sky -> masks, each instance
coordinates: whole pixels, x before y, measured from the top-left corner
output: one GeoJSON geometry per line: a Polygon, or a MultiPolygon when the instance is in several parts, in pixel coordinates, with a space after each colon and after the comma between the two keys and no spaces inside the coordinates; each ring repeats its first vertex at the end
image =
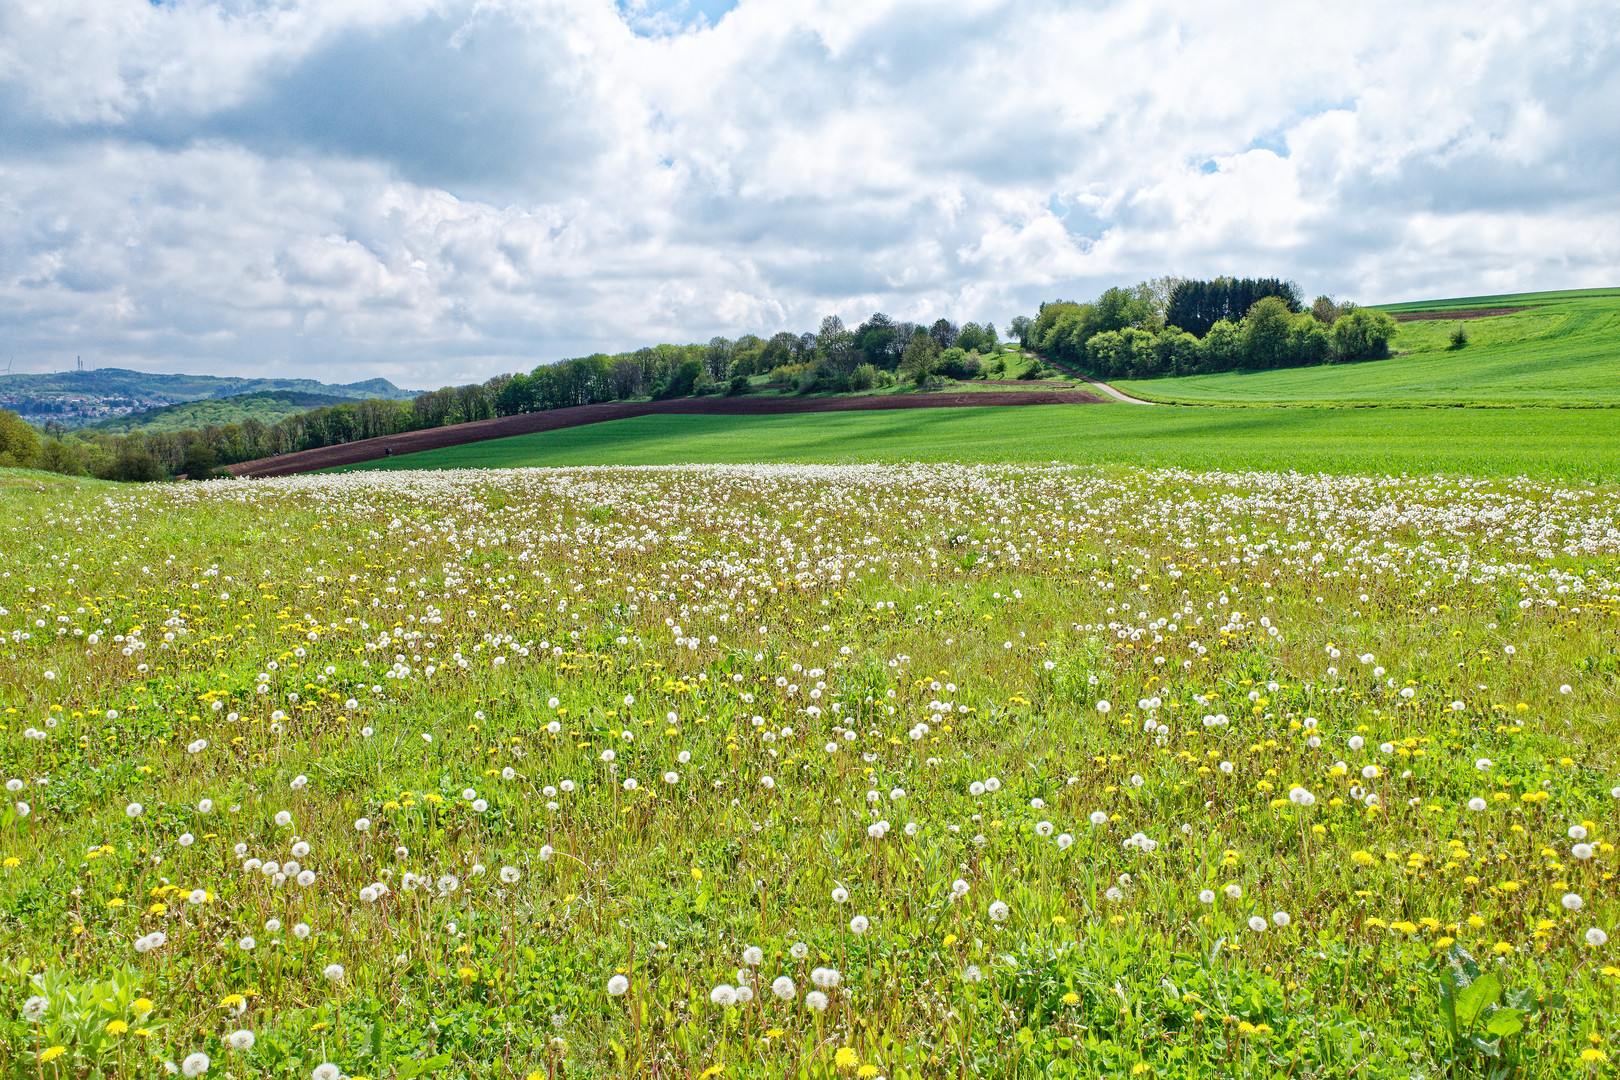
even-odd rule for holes
{"type": "Polygon", "coordinates": [[[1283,276],[1307,292],[1369,302],[1620,284],[1620,12],[1613,0],[1358,0],[1354,3],[1094,0],[9,0],[0,5],[0,362],[28,372],[94,366],[351,381],[381,376],[411,388],[464,382],[594,351],[816,328],[823,316],[995,322],[1162,274],[1283,276]]]}

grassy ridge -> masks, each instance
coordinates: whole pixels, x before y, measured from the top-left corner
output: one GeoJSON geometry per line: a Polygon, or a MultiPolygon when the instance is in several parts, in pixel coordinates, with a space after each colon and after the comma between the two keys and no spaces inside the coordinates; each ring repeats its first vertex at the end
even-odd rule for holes
{"type": "Polygon", "coordinates": [[[651,416],[405,455],[354,468],[392,469],[624,464],[893,461],[944,461],[1112,463],[1196,468],[1301,470],[1314,472],[1511,474],[1601,480],[1620,478],[1620,410],[1497,411],[1422,409],[1216,409],[1178,410],[1119,405],[939,409],[761,417],[651,416]]]}
{"type": "Polygon", "coordinates": [[[1369,363],[1141,380],[1119,380],[1115,385],[1124,392],[1152,400],[1196,404],[1369,404],[1620,405],[1620,289],[1558,293],[1532,293],[1389,305],[1388,312],[1529,305],[1529,310],[1481,319],[1420,321],[1402,324],[1392,347],[1404,355],[1369,363]],[[1465,326],[1470,342],[1462,349],[1450,348],[1451,335],[1458,325],[1465,326]]]}
{"type": "Polygon", "coordinates": [[[331,395],[290,391],[263,391],[224,398],[190,401],[113,418],[91,425],[92,429],[111,432],[197,430],[209,425],[240,424],[253,418],[267,425],[315,408],[337,404],[346,399],[331,395]]]}

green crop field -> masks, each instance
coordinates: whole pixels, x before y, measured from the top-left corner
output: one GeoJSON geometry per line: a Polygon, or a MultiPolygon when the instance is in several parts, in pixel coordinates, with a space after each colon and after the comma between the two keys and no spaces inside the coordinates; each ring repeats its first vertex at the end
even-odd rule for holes
{"type": "Polygon", "coordinates": [[[1320,409],[1181,409],[1105,404],[807,414],[769,417],[649,416],[405,455],[353,468],[388,469],[715,462],[945,461],[1111,463],[1202,468],[1397,473],[1435,472],[1596,479],[1620,478],[1620,410],[1320,409]]]}
{"type": "Polygon", "coordinates": [[[1620,495],[1583,484],[940,464],[372,473],[257,481],[122,486],[0,473],[0,1074],[9,1080],[163,1076],[500,1080],[606,1077],[814,1080],[1129,1078],[1607,1077],[1619,973],[1620,495]]]}
{"type": "Polygon", "coordinates": [[[1620,289],[1518,294],[1393,305],[1383,309],[1393,312],[1525,305],[1528,311],[1463,321],[1429,320],[1402,323],[1392,347],[1405,355],[1367,363],[1114,382],[1119,390],[1149,400],[1198,404],[1343,404],[1620,405],[1620,289]],[[1450,348],[1450,337],[1458,325],[1465,326],[1470,342],[1460,350],[1450,348]]]}

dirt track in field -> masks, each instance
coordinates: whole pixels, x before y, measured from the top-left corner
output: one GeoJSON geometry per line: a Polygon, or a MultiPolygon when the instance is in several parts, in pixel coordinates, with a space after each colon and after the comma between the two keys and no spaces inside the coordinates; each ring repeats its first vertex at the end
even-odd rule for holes
{"type": "Polygon", "coordinates": [[[1511,307],[1429,310],[1394,313],[1393,318],[1398,322],[1421,321],[1447,321],[1464,320],[1506,315],[1526,310],[1536,305],[1512,306],[1511,307]]]}
{"type": "Polygon", "coordinates": [[[1100,403],[1103,399],[1085,390],[1047,390],[956,392],[812,398],[704,397],[662,401],[602,403],[464,423],[285,454],[228,466],[228,471],[238,477],[268,477],[283,476],[383,459],[422,451],[653,414],[760,416],[806,413],[933,408],[1100,403]]]}

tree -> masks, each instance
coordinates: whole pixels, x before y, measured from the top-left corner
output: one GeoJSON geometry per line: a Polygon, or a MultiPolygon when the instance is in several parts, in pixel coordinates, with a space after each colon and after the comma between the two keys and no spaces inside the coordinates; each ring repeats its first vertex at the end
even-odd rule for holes
{"type": "Polygon", "coordinates": [[[941,351],[955,345],[958,334],[957,328],[947,319],[941,318],[932,324],[928,332],[941,351]]]}
{"type": "Polygon", "coordinates": [[[182,462],[181,471],[191,480],[205,480],[215,476],[216,452],[201,440],[190,443],[185,452],[182,462]]]}
{"type": "Polygon", "coordinates": [[[1384,313],[1357,307],[1334,322],[1331,332],[1334,358],[1341,362],[1350,362],[1380,359],[1389,356],[1389,342],[1398,328],[1393,318],[1384,313]]]}
{"type": "Polygon", "coordinates": [[[1021,315],[1013,318],[1008,326],[1008,339],[1017,339],[1022,347],[1028,347],[1031,333],[1035,325],[1035,320],[1021,315]]]}
{"type": "Polygon", "coordinates": [[[81,455],[63,441],[55,438],[44,440],[35,459],[36,466],[41,469],[65,475],[78,476],[86,475],[87,470],[81,455]]]}
{"type": "Polygon", "coordinates": [[[1204,358],[1203,370],[1210,372],[1228,371],[1236,368],[1242,356],[1242,340],[1239,325],[1221,318],[1211,326],[1201,341],[1204,358]]]}
{"type": "Polygon", "coordinates": [[[941,350],[934,338],[925,332],[914,335],[906,347],[899,369],[901,375],[919,384],[923,383],[933,371],[941,350]]]}
{"type": "Polygon", "coordinates": [[[0,466],[29,467],[33,462],[39,448],[39,440],[35,429],[14,412],[0,409],[0,466]]]}
{"type": "Polygon", "coordinates": [[[1267,370],[1288,366],[1289,344],[1292,316],[1286,304],[1279,297],[1271,296],[1259,300],[1251,307],[1243,321],[1243,358],[1248,367],[1259,370],[1267,370]]]}
{"type": "Polygon", "coordinates": [[[696,359],[690,359],[680,365],[654,394],[654,398],[660,400],[691,395],[698,378],[705,372],[702,363],[696,359]]]}

